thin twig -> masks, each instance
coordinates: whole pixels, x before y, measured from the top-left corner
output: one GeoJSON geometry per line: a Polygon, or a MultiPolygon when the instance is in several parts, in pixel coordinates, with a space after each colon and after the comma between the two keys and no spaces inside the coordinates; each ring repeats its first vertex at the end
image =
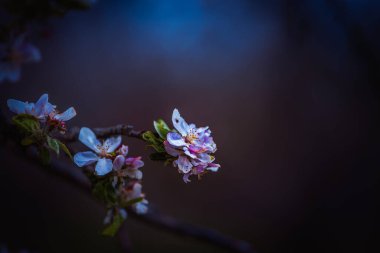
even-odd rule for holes
{"type": "MultiPolygon", "coordinates": [[[[142,139],[142,134],[145,132],[142,130],[134,130],[134,127],[130,125],[120,124],[118,125],[109,127],[99,128],[92,128],[93,132],[95,133],[98,138],[106,138],[115,135],[119,135],[142,139]]],[[[59,139],[63,140],[67,142],[74,142],[78,140],[78,136],[80,131],[80,127],[72,127],[67,131],[65,135],[59,137],[59,139]]]]}

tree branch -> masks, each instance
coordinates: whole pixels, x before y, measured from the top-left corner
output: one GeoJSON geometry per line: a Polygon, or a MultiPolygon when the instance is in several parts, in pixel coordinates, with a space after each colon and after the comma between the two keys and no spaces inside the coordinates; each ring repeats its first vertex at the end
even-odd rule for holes
{"type": "MultiPolygon", "coordinates": [[[[205,242],[212,244],[216,246],[236,252],[249,253],[247,252],[254,253],[249,243],[244,241],[232,238],[212,229],[197,226],[180,221],[172,217],[164,215],[156,211],[154,211],[150,208],[147,214],[143,215],[139,215],[132,209],[127,209],[130,216],[149,225],[153,225],[159,229],[163,229],[171,233],[178,235],[190,237],[205,242]]],[[[71,170],[68,168],[64,169],[63,165],[57,162],[52,162],[48,171],[53,174],[63,179],[73,185],[90,194],[90,184],[87,182],[75,177],[73,173],[66,173],[71,170]]],[[[38,161],[36,158],[34,161],[38,161]]]]}
{"type": "MultiPolygon", "coordinates": [[[[140,130],[134,130],[134,127],[131,125],[120,124],[118,125],[109,127],[99,128],[92,128],[93,132],[95,133],[97,137],[102,138],[106,138],[110,136],[117,135],[121,135],[135,138],[142,139],[142,134],[146,131],[140,130]]],[[[67,131],[65,135],[59,137],[59,139],[63,140],[67,142],[74,142],[78,140],[78,136],[80,131],[80,127],[72,127],[67,131]]]]}
{"type": "MultiPolygon", "coordinates": [[[[177,235],[185,236],[197,239],[231,251],[245,253],[254,252],[248,242],[247,242],[224,235],[217,231],[212,229],[197,226],[180,221],[172,217],[167,216],[155,211],[150,210],[147,214],[141,215],[134,212],[132,208],[128,210],[130,216],[149,225],[151,225],[177,235]]],[[[78,177],[67,164],[57,161],[52,161],[49,167],[51,168],[45,170],[45,171],[55,176],[60,178],[78,188],[91,196],[91,184],[84,178],[78,177]]],[[[135,131],[132,126],[126,125],[116,125],[118,126],[103,128],[95,128],[93,130],[98,137],[107,137],[113,135],[123,135],[131,137],[140,138],[144,131],[135,131]]],[[[12,129],[0,112],[0,122],[2,137],[9,139],[13,138],[13,134],[5,135],[10,132],[13,133],[12,129]]],[[[14,150],[21,156],[25,157],[31,161],[40,165],[41,165],[36,152],[29,152],[27,157],[20,147],[14,150]]],[[[72,128],[63,139],[66,141],[76,141],[79,133],[80,128],[72,128]]],[[[122,233],[118,236],[129,245],[129,239],[125,237],[125,233],[122,233]]]]}
{"type": "Polygon", "coordinates": [[[149,225],[154,226],[159,229],[165,229],[165,230],[175,234],[189,237],[218,246],[222,248],[230,250],[234,252],[251,253],[256,252],[252,250],[251,245],[247,242],[227,236],[213,229],[197,226],[180,221],[172,217],[165,215],[154,210],[150,208],[147,214],[143,215],[139,215],[134,212],[131,213],[131,216],[140,221],[149,225]]]}

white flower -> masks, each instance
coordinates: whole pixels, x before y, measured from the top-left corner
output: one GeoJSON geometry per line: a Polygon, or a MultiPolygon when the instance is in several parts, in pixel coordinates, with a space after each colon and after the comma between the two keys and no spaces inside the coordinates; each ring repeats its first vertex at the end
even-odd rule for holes
{"type": "Polygon", "coordinates": [[[76,116],[76,110],[72,107],[68,108],[67,110],[62,113],[58,113],[56,110],[56,106],[48,102],[48,94],[43,94],[36,103],[23,102],[15,99],[8,99],[7,104],[11,111],[17,114],[28,114],[34,116],[42,122],[44,122],[48,119],[62,123],[71,119],[76,116]]]}
{"type": "Polygon", "coordinates": [[[84,127],[80,129],[79,140],[85,145],[95,152],[90,151],[80,152],[74,155],[74,161],[77,166],[81,167],[92,164],[96,162],[95,170],[96,174],[100,176],[105,175],[112,170],[113,164],[114,154],[112,154],[120,145],[122,140],[121,136],[113,137],[107,139],[102,143],[97,139],[95,134],[88,128],[84,127]]]}

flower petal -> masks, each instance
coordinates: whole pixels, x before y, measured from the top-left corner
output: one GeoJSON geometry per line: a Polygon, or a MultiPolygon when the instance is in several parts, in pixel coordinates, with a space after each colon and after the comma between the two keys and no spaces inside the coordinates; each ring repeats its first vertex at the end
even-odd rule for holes
{"type": "Polygon", "coordinates": [[[215,157],[208,155],[210,154],[205,153],[201,153],[197,155],[197,159],[202,163],[210,163],[215,160],[215,157]]]}
{"type": "Polygon", "coordinates": [[[192,181],[188,178],[193,174],[189,173],[187,173],[183,175],[183,181],[186,183],[188,183],[192,181]]]}
{"type": "Polygon", "coordinates": [[[80,152],[74,155],[74,161],[77,166],[82,167],[91,164],[95,162],[99,159],[97,155],[91,151],[87,151],[85,152],[80,152]]]}
{"type": "Polygon", "coordinates": [[[125,163],[126,165],[131,167],[133,169],[138,169],[144,166],[144,162],[141,159],[141,157],[130,157],[126,159],[125,158],[125,163]]]}
{"type": "Polygon", "coordinates": [[[110,224],[112,220],[113,216],[113,210],[111,209],[109,209],[106,214],[105,218],[104,218],[103,222],[106,226],[106,224],[110,224]]]}
{"type": "Polygon", "coordinates": [[[74,108],[72,107],[71,107],[64,112],[59,114],[58,114],[54,116],[54,119],[61,121],[67,121],[71,119],[76,116],[76,112],[74,108]]]}
{"type": "Polygon", "coordinates": [[[106,139],[104,143],[103,142],[103,146],[107,151],[109,153],[113,152],[120,146],[122,139],[122,137],[120,136],[116,136],[118,137],[113,137],[106,139]]]}
{"type": "Polygon", "coordinates": [[[143,214],[147,213],[148,209],[148,205],[147,207],[148,202],[143,200],[144,201],[139,202],[134,205],[134,208],[137,214],[143,214]]]}
{"type": "Polygon", "coordinates": [[[127,217],[127,211],[125,209],[121,208],[120,207],[119,212],[120,216],[124,219],[128,218],[127,217]]]}
{"type": "Polygon", "coordinates": [[[141,197],[142,193],[142,186],[141,184],[136,182],[136,184],[135,182],[132,188],[132,192],[131,190],[128,195],[128,200],[135,199],[141,197]]]}
{"type": "Polygon", "coordinates": [[[56,107],[56,106],[51,104],[51,103],[48,102],[45,106],[45,109],[44,110],[46,115],[48,115],[53,112],[54,112],[54,111],[56,107]]]}
{"type": "Polygon", "coordinates": [[[113,169],[116,170],[120,170],[123,166],[125,163],[125,157],[123,155],[120,155],[116,156],[116,157],[113,163],[113,169]]]}
{"type": "Polygon", "coordinates": [[[218,164],[210,163],[206,169],[207,170],[209,170],[213,172],[217,172],[221,166],[218,164]]]}
{"type": "Polygon", "coordinates": [[[94,151],[98,153],[99,151],[98,145],[99,147],[101,144],[92,130],[86,127],[82,127],[79,134],[79,140],[85,145],[94,151]]]}
{"type": "Polygon", "coordinates": [[[33,103],[25,103],[25,112],[26,114],[35,115],[35,111],[34,113],[35,108],[35,104],[33,103]]]}
{"type": "Polygon", "coordinates": [[[100,176],[101,176],[105,175],[111,171],[113,166],[112,161],[111,159],[110,159],[103,158],[99,159],[96,165],[95,170],[96,174],[100,176]]]}
{"type": "Polygon", "coordinates": [[[138,170],[136,170],[135,174],[136,172],[135,177],[136,179],[141,180],[143,176],[143,175],[142,171],[138,170]]]}
{"type": "Polygon", "coordinates": [[[135,178],[136,179],[141,180],[143,175],[141,171],[137,169],[131,168],[129,168],[125,170],[125,175],[131,178],[135,178]]]}
{"type": "Polygon", "coordinates": [[[196,155],[192,153],[192,149],[190,149],[186,147],[182,148],[184,149],[184,153],[191,158],[195,159],[197,156],[196,155]]]}
{"type": "Polygon", "coordinates": [[[208,165],[206,164],[200,164],[196,166],[195,166],[192,171],[193,174],[196,175],[203,173],[208,165]]]}
{"type": "Polygon", "coordinates": [[[172,115],[172,119],[173,125],[178,132],[183,136],[186,136],[189,131],[189,126],[186,122],[180,115],[179,111],[176,109],[175,108],[172,115]]]}
{"type": "Polygon", "coordinates": [[[203,135],[205,132],[206,131],[210,128],[208,126],[206,127],[201,127],[196,129],[196,133],[200,135],[203,135]]]}
{"type": "Polygon", "coordinates": [[[173,132],[169,132],[167,135],[167,140],[171,145],[175,147],[179,147],[186,146],[186,143],[181,135],[177,133],[173,132]]]}
{"type": "Polygon", "coordinates": [[[175,162],[177,165],[179,169],[182,173],[186,173],[190,172],[193,166],[191,162],[186,158],[188,157],[183,156],[179,156],[179,157],[175,162]]]}
{"type": "Polygon", "coordinates": [[[25,111],[26,103],[18,100],[13,99],[9,99],[7,100],[7,104],[8,106],[10,111],[17,114],[21,114],[25,113],[25,111]]]}
{"type": "Polygon", "coordinates": [[[180,151],[174,148],[170,145],[168,141],[164,141],[164,147],[167,153],[172,156],[176,157],[180,155],[181,153],[180,151]]]}
{"type": "Polygon", "coordinates": [[[119,150],[120,154],[124,156],[127,156],[129,148],[128,150],[128,146],[124,145],[123,144],[119,150]]]}
{"type": "Polygon", "coordinates": [[[51,112],[46,110],[46,109],[51,107],[46,107],[46,106],[48,103],[48,94],[43,94],[35,104],[34,110],[34,114],[37,118],[38,117],[49,114],[51,112]]]}

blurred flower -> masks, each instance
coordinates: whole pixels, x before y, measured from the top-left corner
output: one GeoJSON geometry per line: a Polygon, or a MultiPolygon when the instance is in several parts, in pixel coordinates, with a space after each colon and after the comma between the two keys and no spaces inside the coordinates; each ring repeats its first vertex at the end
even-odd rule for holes
{"type": "Polygon", "coordinates": [[[118,152],[120,152],[118,153],[124,156],[126,156],[127,155],[129,150],[128,146],[124,145],[123,145],[119,148],[118,152]]]}
{"type": "Polygon", "coordinates": [[[141,159],[141,157],[128,157],[127,159],[126,154],[124,155],[118,155],[115,159],[113,163],[113,169],[117,172],[117,176],[120,177],[126,177],[128,176],[129,178],[141,180],[143,175],[141,171],[138,169],[144,166],[144,162],[141,159]]]}
{"type": "Polygon", "coordinates": [[[138,169],[144,166],[144,162],[141,159],[141,157],[128,157],[130,158],[126,158],[125,162],[126,168],[126,175],[130,177],[130,178],[134,178],[140,180],[142,179],[142,172],[139,170],[138,169]]]}
{"type": "Polygon", "coordinates": [[[118,182],[123,185],[127,184],[126,183],[126,179],[134,179],[141,180],[143,175],[143,173],[138,169],[144,166],[144,162],[141,159],[141,157],[127,157],[128,151],[128,146],[124,145],[123,145],[116,151],[117,155],[113,162],[114,177],[112,183],[112,184],[114,188],[117,186],[118,182]]]}
{"type": "Polygon", "coordinates": [[[110,224],[112,222],[113,216],[113,209],[109,209],[107,212],[105,217],[104,218],[103,222],[106,226],[106,224],[110,224]]]}
{"type": "Polygon", "coordinates": [[[25,63],[33,63],[41,61],[41,55],[39,49],[27,42],[25,42],[25,34],[20,35],[9,45],[0,42],[0,82],[7,80],[14,82],[19,80],[21,72],[21,65],[25,63]]]}
{"type": "Polygon", "coordinates": [[[142,192],[142,186],[141,184],[137,182],[133,182],[132,185],[127,188],[126,193],[126,201],[131,201],[139,198],[143,198],[144,199],[132,205],[132,207],[136,212],[138,214],[143,214],[147,213],[148,209],[148,201],[144,198],[145,196],[142,192]]]}
{"type": "Polygon", "coordinates": [[[194,124],[188,124],[180,115],[179,110],[174,109],[172,117],[173,125],[178,132],[172,131],[168,133],[164,142],[164,146],[167,153],[172,156],[178,157],[173,163],[174,167],[178,167],[180,173],[184,174],[183,179],[186,182],[190,182],[189,177],[192,175],[196,175],[200,176],[208,171],[217,172],[221,165],[213,163],[216,158],[210,154],[216,152],[216,145],[211,136],[211,132],[208,127],[197,128],[194,124]]]}
{"type": "Polygon", "coordinates": [[[121,142],[121,136],[113,137],[106,139],[102,144],[96,137],[96,136],[91,129],[84,127],[80,130],[79,136],[79,140],[85,145],[95,152],[90,151],[80,152],[74,155],[74,161],[77,166],[81,167],[92,164],[96,162],[95,171],[97,175],[101,176],[105,175],[111,171],[113,167],[113,160],[115,157],[115,150],[120,146],[121,142]]]}
{"type": "Polygon", "coordinates": [[[64,112],[60,113],[56,110],[56,106],[48,102],[48,94],[43,94],[36,103],[23,102],[18,100],[12,99],[8,99],[7,104],[11,111],[17,114],[28,114],[34,116],[42,122],[46,122],[48,120],[51,125],[57,126],[62,129],[65,129],[65,125],[64,122],[69,120],[76,116],[76,111],[72,106],[64,112]]]}
{"type": "Polygon", "coordinates": [[[103,222],[105,225],[110,224],[111,224],[114,218],[115,214],[116,213],[120,215],[123,219],[126,219],[128,215],[126,210],[123,208],[112,208],[108,210],[104,219],[103,222]]]}

